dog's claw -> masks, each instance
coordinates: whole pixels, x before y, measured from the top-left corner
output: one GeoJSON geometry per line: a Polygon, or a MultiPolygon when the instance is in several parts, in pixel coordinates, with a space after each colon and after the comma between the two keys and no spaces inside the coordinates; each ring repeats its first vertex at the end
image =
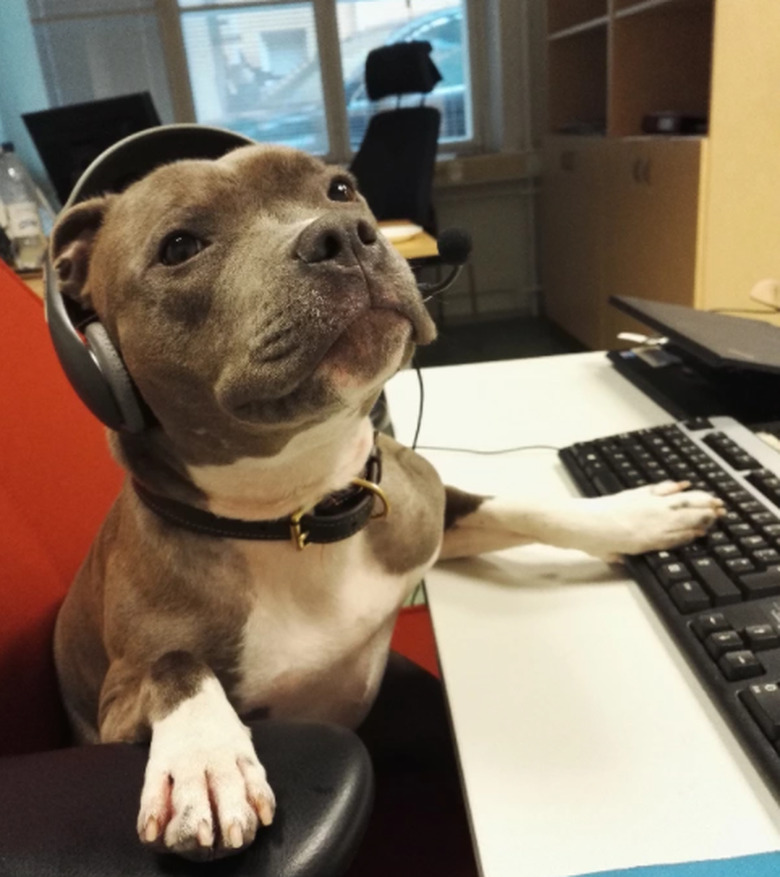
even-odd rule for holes
{"type": "Polygon", "coordinates": [[[202,820],[199,825],[197,835],[197,839],[200,846],[206,848],[212,847],[214,843],[214,835],[211,826],[204,820],[202,820]]]}
{"type": "Polygon", "coordinates": [[[253,804],[254,808],[263,826],[270,826],[273,821],[275,808],[266,798],[259,796],[253,800],[253,804]]]}
{"type": "Polygon", "coordinates": [[[145,827],[144,826],[143,839],[148,843],[154,843],[158,838],[160,834],[160,827],[157,819],[152,815],[147,821],[145,827]]]}
{"type": "Polygon", "coordinates": [[[227,836],[228,845],[235,849],[241,848],[244,844],[243,832],[238,822],[232,822],[228,829],[227,836]]]}

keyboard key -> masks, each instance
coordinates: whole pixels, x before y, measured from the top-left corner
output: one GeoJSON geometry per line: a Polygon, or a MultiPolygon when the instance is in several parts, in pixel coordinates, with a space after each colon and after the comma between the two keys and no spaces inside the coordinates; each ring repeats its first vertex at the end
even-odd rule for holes
{"type": "Polygon", "coordinates": [[[739,503],[751,500],[755,497],[741,486],[732,489],[726,485],[722,492],[724,494],[722,498],[726,499],[732,503],[739,503]]]}
{"type": "Polygon", "coordinates": [[[746,650],[725,653],[719,660],[718,664],[725,677],[730,681],[735,681],[755,677],[763,674],[766,670],[753,652],[746,650]]]}
{"type": "Polygon", "coordinates": [[[701,615],[694,620],[691,625],[698,638],[703,641],[712,633],[728,630],[731,626],[723,613],[719,612],[714,612],[701,615]]]}
{"type": "Polygon", "coordinates": [[[780,739],[780,686],[776,683],[770,682],[768,683],[755,683],[739,693],[739,697],[770,741],[776,741],[780,739]]]}
{"type": "Polygon", "coordinates": [[[705,646],[710,656],[716,660],[728,652],[733,651],[740,651],[744,649],[745,643],[739,634],[734,630],[725,630],[713,633],[708,636],[705,641],[705,646]]]}
{"type": "Polygon", "coordinates": [[[616,474],[607,470],[598,473],[592,477],[593,484],[601,495],[617,493],[625,487],[616,474]]]}
{"type": "Polygon", "coordinates": [[[769,595],[780,594],[780,567],[773,566],[761,572],[751,573],[740,577],[740,584],[744,592],[747,599],[754,599],[769,595]]]}
{"type": "Polygon", "coordinates": [[[674,553],[668,550],[647,552],[644,557],[648,564],[654,569],[656,569],[665,564],[676,562],[678,559],[674,553]]]}
{"type": "Polygon", "coordinates": [[[693,542],[677,550],[682,560],[684,560],[688,558],[701,556],[709,553],[709,548],[704,539],[698,539],[693,542]]]}
{"type": "MultiPolygon", "coordinates": [[[[748,512],[748,516],[749,522],[756,526],[763,527],[768,524],[777,523],[777,517],[772,512],[766,511],[756,511],[754,512],[748,512]]],[[[745,503],[744,505],[749,505],[749,503],[745,503]]]]}
{"type": "Polygon", "coordinates": [[[780,552],[774,548],[762,548],[751,552],[751,556],[760,564],[763,566],[767,566],[780,563],[780,552]]]}
{"type": "Polygon", "coordinates": [[[734,469],[742,470],[761,469],[760,464],[750,455],[745,452],[739,445],[720,431],[715,431],[705,436],[702,441],[710,447],[734,469]]]}
{"type": "Polygon", "coordinates": [[[777,631],[771,624],[766,623],[747,626],[744,630],[742,635],[747,645],[754,651],[775,648],[780,646],[780,636],[777,631]]]}
{"type": "Polygon", "coordinates": [[[711,596],[716,605],[724,605],[741,601],[742,597],[740,590],[731,580],[728,576],[716,563],[713,559],[707,557],[691,558],[690,565],[696,575],[704,585],[705,589],[711,596]]]}
{"type": "Polygon", "coordinates": [[[725,560],[725,565],[728,572],[733,575],[740,575],[752,572],[756,569],[754,564],[750,559],[742,557],[725,560]]]}
{"type": "Polygon", "coordinates": [[[675,562],[660,566],[656,571],[656,575],[663,585],[668,588],[673,583],[686,580],[691,578],[691,572],[685,564],[675,562]]]}
{"type": "Polygon", "coordinates": [[[682,613],[700,611],[711,606],[711,601],[709,597],[698,583],[690,580],[673,584],[669,591],[669,595],[678,610],[682,613]]]}
{"type": "Polygon", "coordinates": [[[777,517],[770,512],[766,511],[766,508],[760,501],[753,499],[735,503],[740,513],[749,515],[753,519],[755,514],[764,514],[769,515],[774,521],[777,517]]]}
{"type": "Polygon", "coordinates": [[[751,472],[746,475],[746,479],[775,504],[780,504],[780,480],[772,473],[767,470],[763,469],[757,471],[751,472]]]}
{"type": "Polygon", "coordinates": [[[754,553],[757,549],[762,549],[767,547],[767,543],[763,536],[755,534],[755,535],[741,537],[739,540],[740,545],[746,550],[754,553]]]}
{"type": "Polygon", "coordinates": [[[721,521],[726,532],[734,539],[742,539],[747,537],[756,535],[755,531],[751,525],[743,522],[735,523],[730,523],[725,521],[721,521]]]}
{"type": "Polygon", "coordinates": [[[713,553],[722,561],[733,558],[743,556],[740,548],[732,543],[727,543],[715,547],[713,553]]]}
{"type": "Polygon", "coordinates": [[[695,417],[683,422],[683,426],[690,431],[699,431],[712,428],[712,423],[708,418],[701,416],[695,417]]]}

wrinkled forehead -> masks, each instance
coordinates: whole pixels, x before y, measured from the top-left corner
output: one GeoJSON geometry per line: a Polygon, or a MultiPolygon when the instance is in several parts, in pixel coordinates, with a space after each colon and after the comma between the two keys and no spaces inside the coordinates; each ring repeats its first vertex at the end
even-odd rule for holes
{"type": "Polygon", "coordinates": [[[250,145],[233,150],[214,163],[223,169],[230,170],[245,179],[249,179],[270,193],[274,192],[281,193],[315,180],[319,180],[336,170],[327,166],[319,159],[306,153],[287,147],[267,145],[250,145]]]}
{"type": "Polygon", "coordinates": [[[328,180],[335,174],[344,172],[326,165],[317,158],[290,148],[273,146],[253,145],[236,149],[217,160],[185,160],[160,167],[128,188],[117,200],[115,215],[126,217],[132,214],[138,221],[151,223],[163,214],[173,211],[238,210],[245,206],[273,212],[320,202],[328,180]]]}

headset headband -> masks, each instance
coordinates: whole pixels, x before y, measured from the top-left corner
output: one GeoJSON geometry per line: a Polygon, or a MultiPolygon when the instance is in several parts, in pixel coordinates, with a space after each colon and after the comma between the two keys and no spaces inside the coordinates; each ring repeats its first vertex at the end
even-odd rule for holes
{"type": "MultiPolygon", "coordinates": [[[[154,423],[154,419],[135,386],[108,334],[95,314],[60,293],[55,272],[48,253],[44,261],[45,283],[45,313],[54,348],[68,380],[87,407],[109,428],[139,433],[154,423]]],[[[97,157],[78,180],[62,210],[66,210],[82,200],[109,192],[119,192],[160,165],[183,159],[217,159],[233,149],[254,142],[244,136],[227,130],[194,124],[177,124],[147,129],[123,139],[97,157]]]]}

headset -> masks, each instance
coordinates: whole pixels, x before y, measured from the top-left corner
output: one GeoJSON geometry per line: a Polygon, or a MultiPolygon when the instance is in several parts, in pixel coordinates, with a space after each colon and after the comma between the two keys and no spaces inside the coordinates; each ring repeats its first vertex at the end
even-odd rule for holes
{"type": "MultiPolygon", "coordinates": [[[[118,351],[95,313],[59,292],[56,273],[48,253],[44,262],[45,282],[45,313],[54,348],[65,374],[81,400],[98,419],[111,429],[139,433],[154,425],[156,421],[134,384],[118,351]]],[[[147,129],[123,139],[98,156],[80,177],[63,208],[68,209],[83,200],[109,192],[119,192],[160,165],[180,159],[216,159],[237,147],[254,143],[250,139],[228,130],[195,124],[176,124],[147,129]]]]}
{"type": "MultiPolygon", "coordinates": [[[[121,357],[96,313],[60,293],[55,270],[48,252],[44,262],[45,284],[45,314],[54,348],[65,374],[78,395],[90,411],[110,429],[138,434],[157,424],[154,416],[137,389],[121,357]]],[[[109,192],[119,192],[160,165],[182,159],[217,159],[233,149],[256,142],[230,130],[195,124],[174,124],[147,129],[124,138],[97,157],[77,181],[63,209],[67,210],[78,202],[109,192]]],[[[452,229],[441,234],[443,262],[460,266],[467,260],[470,247],[468,236],[459,231],[450,242],[452,229]]],[[[451,285],[457,275],[457,268],[443,282],[434,285],[420,284],[421,292],[437,294],[451,285]]]]}

